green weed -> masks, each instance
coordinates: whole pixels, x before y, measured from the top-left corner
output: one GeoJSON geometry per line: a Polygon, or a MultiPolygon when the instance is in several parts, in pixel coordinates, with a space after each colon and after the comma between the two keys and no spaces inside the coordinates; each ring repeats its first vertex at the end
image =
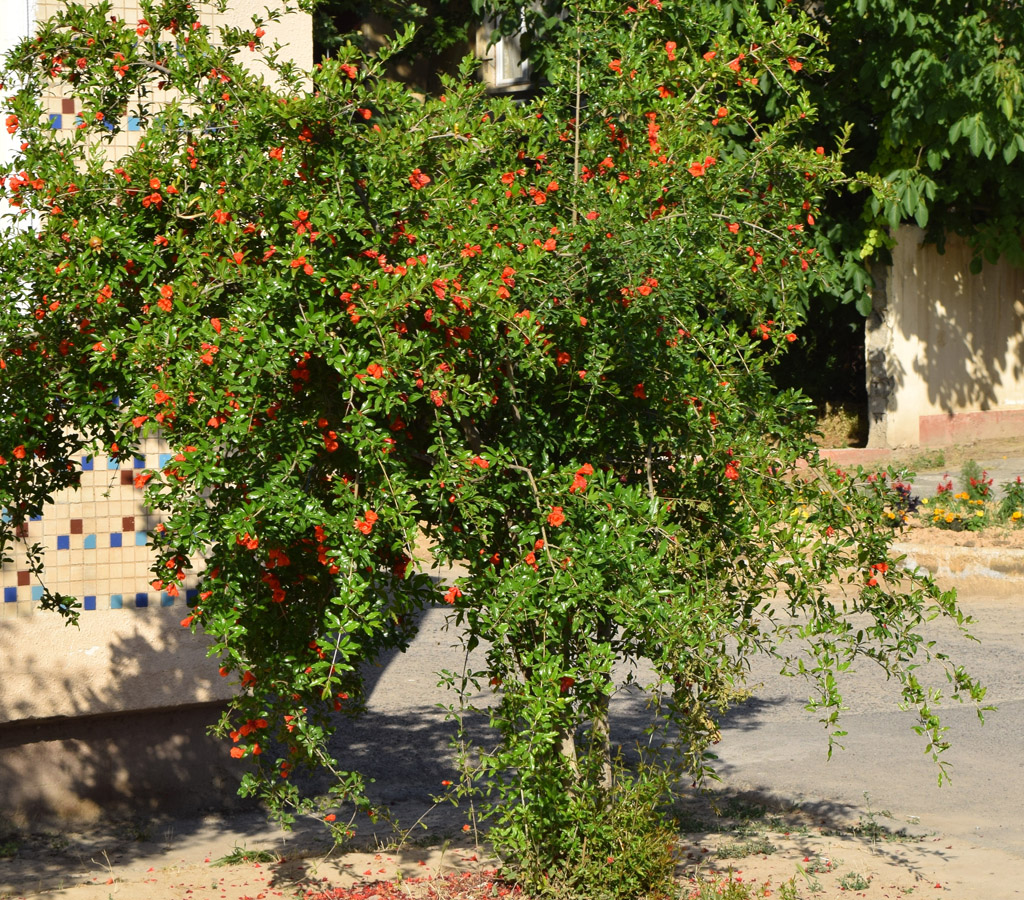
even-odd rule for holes
{"type": "Polygon", "coordinates": [[[214,861],[211,865],[216,866],[224,866],[251,863],[271,863],[279,861],[279,855],[267,850],[250,850],[244,847],[236,846],[232,852],[214,861]]]}
{"type": "Polygon", "coordinates": [[[719,859],[738,858],[757,855],[768,855],[775,852],[777,848],[765,836],[745,841],[741,841],[719,847],[716,854],[719,859]]]}
{"type": "Polygon", "coordinates": [[[931,469],[941,469],[945,467],[946,463],[946,458],[943,450],[937,450],[922,452],[910,458],[906,464],[907,468],[915,472],[925,471],[931,469]]]}
{"type": "Polygon", "coordinates": [[[840,877],[839,881],[839,885],[842,889],[852,891],[862,891],[870,888],[870,880],[866,878],[859,873],[850,872],[840,877]]]}
{"type": "MultiPolygon", "coordinates": [[[[700,880],[690,887],[690,892],[681,895],[680,900],[755,900],[762,897],[768,896],[767,885],[760,887],[755,884],[745,882],[736,879],[731,871],[725,879],[700,880]]],[[[786,896],[780,892],[781,900],[787,900],[786,896]]],[[[792,900],[799,900],[794,893],[792,900]]]]}

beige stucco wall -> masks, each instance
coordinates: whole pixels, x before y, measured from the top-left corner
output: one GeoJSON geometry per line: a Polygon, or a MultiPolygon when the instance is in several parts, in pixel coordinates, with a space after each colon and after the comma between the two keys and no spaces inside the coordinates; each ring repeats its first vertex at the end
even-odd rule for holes
{"type": "Polygon", "coordinates": [[[875,277],[884,296],[876,299],[874,321],[869,320],[867,340],[869,391],[885,386],[885,409],[873,408],[871,445],[894,447],[931,445],[966,441],[983,437],[1024,433],[1024,271],[1003,263],[985,265],[980,275],[970,275],[971,250],[962,239],[950,237],[943,255],[922,242],[922,230],[904,226],[899,231],[891,268],[875,277]]]}
{"type": "MultiPolygon", "coordinates": [[[[313,63],[312,34],[310,15],[296,10],[283,16],[278,21],[269,23],[265,26],[264,46],[271,47],[275,41],[283,45],[282,59],[288,59],[294,62],[300,70],[309,71],[313,63]]],[[[218,17],[213,21],[241,28],[251,28],[253,15],[265,17],[267,7],[273,8],[275,4],[266,0],[232,0],[223,17],[218,17]]],[[[269,72],[254,55],[251,65],[252,69],[265,75],[269,72]]]]}
{"type": "MultiPolygon", "coordinates": [[[[147,534],[159,521],[141,504],[142,494],[133,481],[140,470],[163,467],[168,448],[156,439],[146,439],[134,459],[120,464],[101,455],[76,460],[82,471],[82,490],[62,492],[43,517],[30,523],[0,573],[0,725],[158,709],[221,700],[230,695],[228,680],[218,676],[217,662],[206,657],[207,642],[179,626],[198,590],[191,575],[172,591],[153,589],[147,534]],[[42,582],[52,590],[77,598],[83,605],[78,628],[65,626],[58,615],[39,611],[42,582]],[[28,549],[33,543],[43,547],[46,567],[41,581],[32,571],[28,549]]],[[[307,71],[312,65],[311,21],[306,14],[292,13],[266,26],[265,44],[281,43],[283,56],[307,71]]],[[[0,0],[3,46],[13,46],[17,34],[59,9],[60,0],[0,0]]],[[[203,25],[250,27],[252,14],[263,14],[267,0],[233,0],[225,16],[202,12],[203,25]]],[[[82,105],[56,85],[48,103],[53,128],[71,131],[82,105]]],[[[113,0],[110,13],[133,23],[141,17],[136,0],[113,0]]],[[[130,125],[112,142],[112,153],[123,153],[142,132],[130,125]]],[[[0,144],[0,158],[9,159],[15,149],[9,141],[0,144]]]]}
{"type": "Polygon", "coordinates": [[[217,662],[206,655],[206,640],[179,627],[186,610],[173,607],[88,611],[80,615],[79,627],[67,626],[57,613],[36,611],[34,615],[0,619],[0,653],[3,689],[0,698],[0,723],[56,717],[104,714],[225,699],[231,695],[227,680],[219,676],[217,662]]]}

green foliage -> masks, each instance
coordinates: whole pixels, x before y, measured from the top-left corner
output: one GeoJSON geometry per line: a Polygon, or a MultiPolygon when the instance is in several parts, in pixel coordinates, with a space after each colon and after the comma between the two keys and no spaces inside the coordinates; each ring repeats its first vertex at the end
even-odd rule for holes
{"type": "Polygon", "coordinates": [[[758,837],[743,841],[738,841],[728,845],[721,845],[716,852],[718,859],[741,858],[754,855],[769,855],[775,852],[776,847],[767,837],[758,837]]]}
{"type": "Polygon", "coordinates": [[[692,884],[682,896],[686,900],[755,900],[755,898],[771,896],[771,892],[766,883],[760,887],[744,881],[741,877],[734,877],[731,873],[724,878],[701,879],[692,884]]]}
{"type": "Polygon", "coordinates": [[[970,501],[984,501],[990,499],[993,481],[974,459],[969,459],[962,464],[960,479],[970,501]]]}
{"type": "Polygon", "coordinates": [[[844,890],[859,891],[867,890],[870,886],[870,879],[857,872],[850,872],[843,875],[839,878],[839,887],[844,890]]]}
{"type": "Polygon", "coordinates": [[[1004,496],[999,505],[999,516],[1003,521],[1018,525],[1024,522],[1024,483],[1020,475],[1014,480],[1003,485],[1004,496]]]}
{"type": "Polygon", "coordinates": [[[1015,4],[989,0],[966,4],[951,1],[908,2],[851,0],[829,6],[832,59],[847,61],[846,71],[856,79],[857,91],[822,86],[822,109],[834,121],[853,121],[857,125],[850,144],[856,149],[852,163],[885,179],[889,191],[870,200],[869,211],[891,227],[902,221],[912,221],[928,231],[930,238],[940,240],[944,228],[973,237],[979,252],[991,260],[1003,254],[1016,264],[1024,262],[1020,240],[1022,174],[1013,161],[1024,146],[1023,108],[1024,78],[1020,55],[1024,20],[1015,4]]]}
{"type": "Polygon", "coordinates": [[[273,863],[280,861],[280,855],[267,850],[250,850],[243,846],[236,846],[231,852],[213,861],[210,865],[217,867],[250,863],[273,863]]]}
{"type": "Polygon", "coordinates": [[[830,743],[839,735],[840,673],[864,656],[893,679],[935,758],[945,747],[933,671],[955,698],[980,701],[984,689],[944,656],[933,655],[924,624],[937,615],[968,627],[953,595],[894,565],[891,530],[872,524],[899,500],[890,484],[838,473],[816,455],[807,399],[774,385],[771,369],[796,342],[809,295],[837,276],[837,266],[807,243],[807,227],[840,177],[840,159],[803,138],[815,112],[791,59],[823,72],[818,28],[797,5],[777,8],[774,20],[741,3],[727,22],[720,6],[624,8],[608,0],[572,7],[548,63],[545,96],[522,105],[491,98],[464,73],[425,100],[386,78],[389,54],[368,57],[347,44],[306,77],[265,53],[277,82],[268,86],[244,66],[261,45],[262,27],[212,34],[193,7],[170,0],[145,6],[146,26],[110,19],[104,9],[69,6],[10,57],[5,115],[25,145],[3,175],[3,194],[14,209],[0,251],[24,264],[0,272],[8,303],[0,311],[0,551],[59,488],[75,485],[73,458],[97,448],[128,459],[142,435],[162,433],[173,455],[136,481],[164,522],[152,532],[155,589],[175,593],[189,568],[202,580],[198,602],[181,624],[206,633],[238,691],[220,729],[251,768],[244,788],[267,799],[283,819],[315,811],[343,837],[339,805],[367,806],[360,773],[341,771],[325,749],[339,714],[359,714],[365,664],[409,643],[419,609],[448,604],[468,652],[480,647],[480,669],[448,678],[468,698],[490,683],[498,701],[486,707],[498,746],[467,751],[467,791],[482,795],[494,845],[524,882],[562,892],[632,894],[661,884],[671,861],[658,800],[686,778],[710,777],[719,716],[740,695],[749,655],[764,652],[807,681],[830,743]],[[644,692],[652,715],[638,770],[613,766],[610,699],[627,684],[644,692]],[[50,129],[42,97],[55,77],[81,102],[83,125],[72,133],[50,129]],[[435,563],[462,563],[469,575],[440,591],[413,560],[425,527],[435,563]],[[145,124],[143,140],[114,163],[103,146],[134,115],[145,124]],[[335,776],[328,796],[305,795],[294,773],[325,768],[335,776]],[[162,107],[150,100],[162,85],[177,99],[162,107]],[[767,105],[763,84],[780,87],[767,105]]]}
{"type": "MultiPolygon", "coordinates": [[[[1018,265],[1024,264],[1020,227],[1024,181],[1015,157],[1024,149],[1024,68],[1021,63],[1024,21],[1016,4],[996,0],[974,0],[967,4],[950,0],[841,0],[813,12],[815,24],[825,31],[832,68],[815,67],[798,52],[793,58],[811,90],[821,115],[818,135],[837,134],[848,122],[852,127],[845,171],[853,176],[861,172],[879,179],[868,195],[830,204],[826,240],[834,257],[842,263],[843,280],[833,285],[846,300],[857,300],[870,281],[860,262],[890,245],[886,232],[902,222],[916,223],[941,244],[946,230],[970,236],[981,258],[1005,256],[1018,265]]],[[[754,4],[738,0],[719,0],[714,4],[724,28],[740,39],[752,37],[751,14],[770,20],[782,5],[775,0],[754,4]]],[[[771,78],[761,82],[766,110],[776,109],[786,96],[771,78]]],[[[557,28],[552,7],[542,20],[527,19],[526,27],[557,28]]],[[[485,7],[512,16],[512,0],[494,0],[485,7]]],[[[544,71],[545,58],[537,40],[539,70],[544,71]]]]}
{"type": "Polygon", "coordinates": [[[618,768],[614,773],[614,785],[610,791],[580,791],[562,782],[559,793],[544,798],[528,792],[544,788],[543,772],[525,788],[522,807],[507,801],[496,805],[488,839],[498,847],[505,861],[521,871],[524,890],[537,897],[572,898],[584,895],[600,900],[604,898],[662,896],[670,891],[675,865],[675,835],[660,813],[660,804],[672,789],[664,771],[648,769],[634,775],[618,768]]]}

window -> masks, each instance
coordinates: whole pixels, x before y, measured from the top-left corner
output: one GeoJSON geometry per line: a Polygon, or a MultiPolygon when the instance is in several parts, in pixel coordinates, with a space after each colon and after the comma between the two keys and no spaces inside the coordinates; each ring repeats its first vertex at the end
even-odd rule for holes
{"type": "Polygon", "coordinates": [[[488,23],[479,29],[477,39],[477,53],[483,61],[482,74],[484,80],[492,91],[499,93],[523,91],[531,86],[531,76],[529,62],[522,57],[520,42],[521,32],[514,34],[500,37],[495,41],[496,24],[488,23]]]}

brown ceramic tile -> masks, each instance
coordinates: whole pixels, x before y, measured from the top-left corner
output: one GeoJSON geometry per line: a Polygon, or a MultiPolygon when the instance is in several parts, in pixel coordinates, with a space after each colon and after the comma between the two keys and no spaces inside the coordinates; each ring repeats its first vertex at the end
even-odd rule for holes
{"type": "Polygon", "coordinates": [[[17,586],[26,586],[30,584],[30,572],[27,570],[22,570],[17,572],[17,586]]]}
{"type": "Polygon", "coordinates": [[[71,115],[75,113],[75,102],[74,98],[64,98],[62,101],[62,113],[71,115]]]}
{"type": "Polygon", "coordinates": [[[122,470],[120,473],[120,485],[132,485],[134,480],[133,472],[130,470],[122,470]]]}
{"type": "Polygon", "coordinates": [[[70,534],[83,534],[83,519],[74,519],[74,518],[70,520],[70,534]]]}
{"type": "Polygon", "coordinates": [[[127,516],[122,518],[122,532],[135,531],[135,516],[127,516]]]}

